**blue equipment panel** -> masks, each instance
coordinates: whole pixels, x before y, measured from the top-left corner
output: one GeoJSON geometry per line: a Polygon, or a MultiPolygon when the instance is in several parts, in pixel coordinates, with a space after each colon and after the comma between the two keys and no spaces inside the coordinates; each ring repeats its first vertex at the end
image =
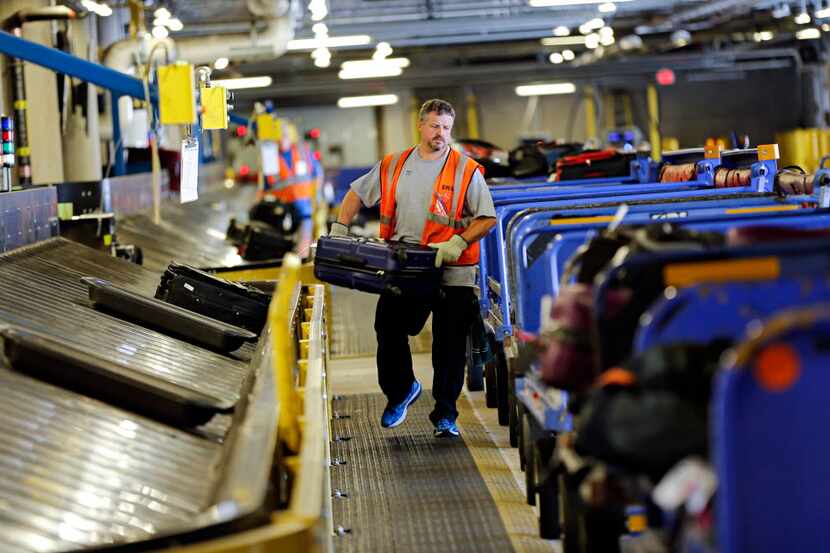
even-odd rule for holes
{"type": "Polygon", "coordinates": [[[721,551],[725,553],[778,553],[783,551],[826,552],[830,538],[830,511],[826,508],[830,493],[830,442],[827,438],[827,422],[830,418],[830,404],[827,400],[827,391],[830,387],[830,306],[822,304],[821,309],[800,311],[779,317],[767,326],[767,335],[738,349],[737,361],[718,374],[712,404],[714,454],[719,486],[717,497],[716,523],[721,551]]]}

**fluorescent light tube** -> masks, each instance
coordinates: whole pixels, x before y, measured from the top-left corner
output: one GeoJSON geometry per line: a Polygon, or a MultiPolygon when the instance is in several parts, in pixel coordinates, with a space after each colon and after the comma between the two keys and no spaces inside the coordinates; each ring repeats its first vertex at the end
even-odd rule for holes
{"type": "Polygon", "coordinates": [[[290,51],[305,50],[313,50],[319,47],[333,48],[355,46],[363,46],[371,43],[371,37],[367,35],[347,35],[336,37],[325,37],[322,41],[315,38],[305,39],[296,39],[288,41],[286,48],[290,51]]]}
{"type": "Polygon", "coordinates": [[[258,76],[256,77],[249,77],[226,79],[221,79],[213,80],[212,84],[216,86],[222,86],[229,90],[234,90],[256,88],[266,87],[272,85],[272,77],[268,76],[258,76]]]}
{"type": "Polygon", "coordinates": [[[541,44],[544,46],[578,46],[585,45],[585,36],[569,36],[567,37],[548,37],[541,39],[541,44]]]}
{"type": "Polygon", "coordinates": [[[363,60],[358,60],[346,61],[341,64],[341,69],[350,71],[365,70],[372,68],[378,68],[393,67],[405,68],[410,65],[409,59],[401,57],[402,58],[391,58],[363,60]]]}
{"type": "MultiPolygon", "coordinates": [[[[560,7],[571,6],[590,5],[603,4],[607,2],[607,0],[530,0],[528,4],[532,7],[560,7]]],[[[628,2],[632,0],[615,0],[616,3],[628,2]]]]}
{"type": "Polygon", "coordinates": [[[821,34],[820,30],[816,28],[808,28],[796,32],[796,38],[800,40],[805,40],[816,39],[820,38],[821,34]]]}
{"type": "Polygon", "coordinates": [[[398,66],[390,66],[373,67],[369,67],[357,69],[343,69],[337,74],[340,79],[382,78],[383,77],[393,77],[401,75],[402,69],[398,66]]]}
{"type": "Polygon", "coordinates": [[[556,95],[569,94],[575,93],[576,89],[575,85],[572,83],[549,83],[547,84],[523,85],[515,87],[516,94],[520,96],[556,95]]]}
{"type": "Polygon", "coordinates": [[[338,100],[337,105],[341,108],[350,108],[389,105],[396,104],[398,101],[398,96],[393,94],[386,94],[384,95],[358,96],[356,97],[343,97],[338,100]]]}

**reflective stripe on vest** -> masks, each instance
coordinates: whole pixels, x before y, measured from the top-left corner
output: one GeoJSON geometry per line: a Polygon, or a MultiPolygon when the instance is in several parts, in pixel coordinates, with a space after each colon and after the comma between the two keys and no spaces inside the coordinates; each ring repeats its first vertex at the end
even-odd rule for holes
{"type": "MultiPolygon", "coordinates": [[[[470,158],[451,148],[448,156],[434,184],[430,207],[427,215],[421,240],[422,244],[448,241],[456,234],[461,234],[469,225],[472,219],[463,217],[463,212],[467,190],[476,170],[484,171],[481,166],[470,158]]],[[[397,183],[404,164],[415,148],[411,148],[402,152],[385,156],[381,163],[380,171],[381,179],[381,200],[380,204],[381,226],[380,237],[388,241],[394,235],[396,203],[395,198],[397,183]]],[[[480,248],[477,242],[468,247],[453,265],[472,265],[478,263],[480,248]]]]}
{"type": "Polygon", "coordinates": [[[308,174],[302,175],[296,175],[296,168],[301,160],[296,145],[292,145],[291,150],[292,164],[290,168],[281,154],[278,154],[279,168],[280,174],[279,178],[269,190],[278,200],[288,203],[292,203],[301,200],[310,200],[313,195],[314,183],[308,174]]]}

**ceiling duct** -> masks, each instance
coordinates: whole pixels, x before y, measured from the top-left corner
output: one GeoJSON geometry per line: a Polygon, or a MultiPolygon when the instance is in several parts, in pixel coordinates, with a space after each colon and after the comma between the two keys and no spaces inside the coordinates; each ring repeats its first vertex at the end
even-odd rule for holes
{"type": "MultiPolygon", "coordinates": [[[[147,51],[160,42],[164,43],[173,58],[189,62],[195,65],[212,64],[217,58],[224,57],[233,60],[246,60],[273,59],[285,53],[287,42],[293,38],[294,18],[290,0],[247,0],[247,8],[252,18],[250,31],[185,37],[174,39],[158,39],[148,37],[119,41],[108,48],[104,58],[104,65],[128,73],[138,59],[144,63],[147,51]],[[264,28],[257,30],[258,24],[264,24],[264,28]]],[[[161,49],[157,49],[161,55],[161,49]]]]}
{"type": "Polygon", "coordinates": [[[196,64],[212,63],[219,57],[250,60],[275,58],[285,54],[287,42],[293,38],[294,26],[294,19],[290,0],[247,0],[248,10],[257,21],[265,24],[264,30],[257,32],[252,24],[251,32],[181,38],[176,40],[177,58],[196,64]]]}

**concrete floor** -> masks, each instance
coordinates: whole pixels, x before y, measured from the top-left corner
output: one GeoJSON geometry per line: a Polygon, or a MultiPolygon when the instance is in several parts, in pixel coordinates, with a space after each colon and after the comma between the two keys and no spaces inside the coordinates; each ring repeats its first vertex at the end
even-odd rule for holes
{"type": "MultiPolygon", "coordinates": [[[[472,408],[462,408],[458,423],[463,437],[465,421],[478,420],[485,428],[493,443],[487,444],[476,444],[469,449],[496,503],[516,553],[544,553],[561,551],[561,544],[557,541],[548,541],[538,538],[538,523],[536,510],[525,502],[524,477],[520,469],[517,449],[510,448],[507,428],[498,425],[496,409],[486,409],[484,392],[471,392],[464,390],[472,408]]],[[[380,392],[377,382],[375,361],[372,356],[332,359],[328,373],[334,394],[344,395],[380,392]]],[[[413,355],[416,374],[426,390],[431,388],[432,370],[429,352],[413,355]]],[[[430,394],[424,394],[420,401],[431,401],[430,394]]],[[[383,431],[378,423],[378,432],[383,431]]]]}

